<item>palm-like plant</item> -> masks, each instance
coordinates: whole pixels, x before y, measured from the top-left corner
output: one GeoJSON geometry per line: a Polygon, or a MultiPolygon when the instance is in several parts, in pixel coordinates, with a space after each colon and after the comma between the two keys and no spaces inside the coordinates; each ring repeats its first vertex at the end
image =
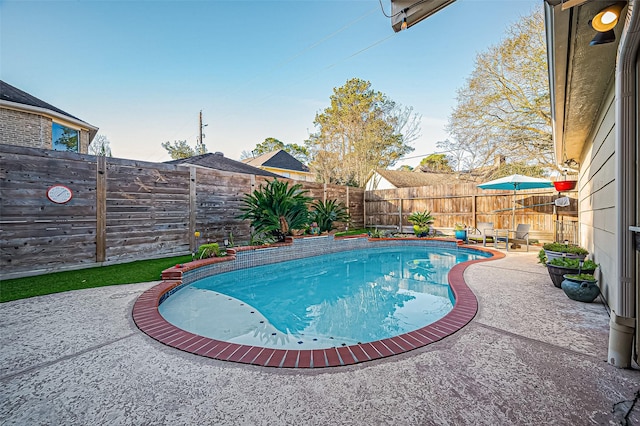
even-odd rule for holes
{"type": "Polygon", "coordinates": [[[425,211],[423,212],[415,212],[409,215],[407,218],[408,221],[413,224],[414,233],[418,236],[426,236],[430,230],[430,226],[434,221],[434,217],[432,216],[430,211],[425,211]]]}
{"type": "Polygon", "coordinates": [[[290,187],[287,182],[283,182],[276,179],[267,182],[265,186],[261,185],[251,194],[245,194],[242,200],[244,204],[239,210],[244,213],[238,218],[245,220],[250,220],[256,234],[272,235],[282,242],[285,236],[290,234],[292,229],[303,229],[308,221],[308,214],[307,205],[312,199],[305,195],[308,191],[302,189],[302,184],[296,184],[290,187]]]}
{"type": "Polygon", "coordinates": [[[334,229],[333,224],[335,222],[347,222],[350,220],[350,216],[345,205],[341,202],[334,199],[325,201],[315,200],[312,205],[313,210],[309,214],[311,222],[316,222],[319,228],[320,232],[328,232],[334,229]]]}

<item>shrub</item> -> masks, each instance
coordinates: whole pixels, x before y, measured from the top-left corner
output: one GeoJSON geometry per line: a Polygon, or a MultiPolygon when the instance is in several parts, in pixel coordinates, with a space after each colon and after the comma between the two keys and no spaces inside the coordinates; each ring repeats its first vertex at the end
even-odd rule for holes
{"type": "Polygon", "coordinates": [[[566,278],[577,281],[597,281],[593,274],[568,274],[564,276],[566,278]]]}
{"type": "Polygon", "coordinates": [[[576,254],[580,255],[584,255],[588,254],[588,251],[582,247],[560,243],[547,243],[543,245],[543,249],[549,251],[576,254]]]}
{"type": "Polygon", "coordinates": [[[371,230],[368,233],[368,235],[372,238],[383,238],[384,236],[384,232],[375,228],[377,229],[371,230]]]}
{"type": "Polygon", "coordinates": [[[220,256],[221,252],[218,243],[211,243],[205,244],[200,245],[197,252],[195,256],[196,259],[200,259],[220,256]]]}
{"type": "MultiPolygon", "coordinates": [[[[555,258],[548,262],[548,264],[555,266],[573,269],[580,269],[580,259],[564,258],[555,258]]],[[[599,265],[594,262],[595,261],[589,260],[584,260],[582,267],[583,270],[592,270],[596,269],[599,265]]]]}

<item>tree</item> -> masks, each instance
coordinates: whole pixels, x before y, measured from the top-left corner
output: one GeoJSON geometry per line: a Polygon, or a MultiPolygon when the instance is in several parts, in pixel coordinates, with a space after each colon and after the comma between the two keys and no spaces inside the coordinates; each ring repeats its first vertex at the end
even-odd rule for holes
{"type": "Polygon", "coordinates": [[[202,144],[198,144],[195,149],[188,145],[187,140],[179,140],[181,141],[176,141],[172,144],[168,141],[161,144],[162,147],[165,148],[173,160],[186,158],[207,153],[206,145],[202,144]]]}
{"type": "Polygon", "coordinates": [[[528,165],[524,163],[520,162],[514,163],[504,163],[502,164],[490,174],[486,177],[491,180],[512,175],[513,174],[519,174],[528,176],[541,178],[545,178],[547,175],[542,167],[535,165],[528,165]]]}
{"type": "Polygon", "coordinates": [[[347,81],[345,85],[339,88],[334,88],[330,106],[321,113],[316,114],[314,124],[318,130],[305,143],[309,150],[311,161],[310,166],[316,173],[319,181],[358,186],[363,186],[370,171],[376,168],[386,168],[394,165],[402,156],[414,150],[409,144],[419,136],[419,116],[413,113],[412,108],[402,108],[382,93],[373,90],[369,82],[355,78],[347,81]]]}
{"type": "Polygon", "coordinates": [[[94,138],[88,148],[88,152],[89,154],[97,156],[112,157],[112,152],[110,146],[110,142],[106,136],[101,134],[97,134],[94,138]]]}
{"type": "Polygon", "coordinates": [[[446,154],[438,154],[434,153],[429,155],[422,159],[419,165],[422,171],[439,172],[452,172],[453,170],[449,163],[449,159],[447,158],[446,154]]]}
{"type": "Polygon", "coordinates": [[[402,165],[396,170],[401,171],[407,171],[412,172],[414,170],[413,167],[412,167],[408,165],[402,165]]]}
{"type": "Polygon", "coordinates": [[[290,154],[301,162],[307,164],[309,160],[309,153],[307,147],[296,144],[285,144],[281,141],[275,138],[270,137],[265,139],[262,143],[256,145],[255,149],[249,152],[244,150],[241,155],[241,159],[253,158],[263,154],[279,150],[283,150],[290,154]]]}
{"type": "Polygon", "coordinates": [[[477,56],[474,70],[463,88],[458,91],[457,104],[449,119],[447,129],[454,139],[438,143],[438,148],[447,150],[461,161],[456,161],[456,169],[475,169],[492,164],[497,155],[503,155],[511,162],[517,162],[549,168],[555,168],[551,128],[550,100],[548,79],[544,21],[542,9],[540,8],[510,27],[507,32],[507,37],[500,45],[492,47],[477,56]]]}

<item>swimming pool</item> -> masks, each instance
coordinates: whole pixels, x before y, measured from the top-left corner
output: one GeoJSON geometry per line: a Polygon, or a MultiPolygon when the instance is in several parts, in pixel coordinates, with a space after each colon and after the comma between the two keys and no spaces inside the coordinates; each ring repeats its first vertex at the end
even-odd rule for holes
{"type": "MultiPolygon", "coordinates": [[[[298,239],[269,247],[245,247],[229,251],[230,256],[176,266],[163,271],[163,281],[143,293],[135,302],[132,314],[134,322],[140,330],[161,343],[183,351],[214,359],[264,366],[286,368],[316,368],[348,365],[382,358],[410,351],[440,340],[454,333],[466,325],[477,313],[477,300],[464,281],[463,273],[470,264],[500,258],[505,255],[492,249],[459,247],[455,240],[419,240],[415,239],[369,240],[365,237],[337,238],[329,236],[298,239]],[[362,253],[356,251],[364,248],[385,250],[390,247],[394,249],[408,247],[422,251],[410,259],[403,254],[390,254],[387,262],[373,261],[368,264],[379,269],[391,263],[404,265],[396,272],[383,274],[378,281],[370,281],[369,290],[357,292],[389,292],[381,287],[402,287],[405,299],[400,310],[403,322],[409,311],[421,310],[406,308],[417,298],[408,283],[440,288],[439,297],[446,288],[450,302],[452,293],[455,301],[452,309],[441,318],[432,323],[407,332],[395,331],[398,335],[368,342],[362,337],[346,337],[337,333],[322,337],[286,326],[279,330],[286,323],[275,317],[268,318],[253,305],[257,303],[246,291],[240,296],[221,292],[222,288],[199,288],[190,285],[206,278],[234,271],[245,277],[260,271],[258,282],[265,281],[265,270],[256,267],[277,263],[281,272],[289,269],[307,271],[307,277],[312,280],[328,274],[322,272],[314,278],[310,268],[333,258],[325,256],[313,256],[319,252],[328,253],[342,252],[342,264],[348,265],[350,275],[365,266],[353,266],[362,253]],[[161,307],[179,295],[190,286],[210,299],[218,298],[216,309],[224,312],[237,322],[267,324],[272,328],[262,329],[261,343],[245,341],[237,336],[229,339],[210,337],[186,330],[167,321],[160,313],[170,306],[161,307]],[[429,248],[446,249],[449,258],[470,254],[478,255],[475,259],[455,264],[448,273],[431,271],[429,248]],[[285,346],[269,347],[264,343],[281,330],[280,341],[287,341],[285,346]],[[283,262],[292,259],[310,258],[303,263],[283,262]],[[328,347],[321,341],[328,338],[333,346],[328,347]],[[441,280],[447,275],[449,286],[443,285],[441,280]],[[437,276],[441,281],[429,282],[437,276]],[[391,286],[386,280],[397,281],[391,286]]],[[[319,305],[331,307],[328,311],[347,313],[346,304],[340,308],[336,302],[319,305]]],[[[199,298],[191,298],[192,308],[197,308],[199,298]]],[[[256,299],[269,299],[269,292],[262,290],[264,294],[256,299]]],[[[305,323],[315,322],[313,314],[305,323]]],[[[310,309],[312,313],[318,311],[318,307],[310,309]]],[[[358,318],[368,318],[365,312],[358,318]]],[[[315,288],[321,293],[327,289],[315,288]]],[[[389,319],[390,323],[402,321],[389,319]]],[[[414,308],[422,304],[414,302],[414,308]]]]}
{"type": "Polygon", "coordinates": [[[358,344],[386,339],[421,328],[440,319],[453,309],[454,298],[447,281],[448,271],[457,263],[487,257],[485,253],[467,250],[426,247],[381,247],[329,254],[224,273],[199,280],[179,290],[160,305],[159,311],[166,320],[182,329],[202,336],[234,343],[280,349],[320,349],[358,344]]]}

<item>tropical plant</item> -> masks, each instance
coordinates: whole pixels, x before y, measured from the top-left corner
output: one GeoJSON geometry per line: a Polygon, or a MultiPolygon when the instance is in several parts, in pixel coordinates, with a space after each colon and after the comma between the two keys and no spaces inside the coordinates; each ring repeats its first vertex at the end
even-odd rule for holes
{"type": "Polygon", "coordinates": [[[275,179],[262,185],[251,194],[245,194],[242,200],[243,204],[239,210],[244,213],[238,218],[250,221],[256,235],[270,235],[283,242],[286,235],[291,235],[292,229],[305,229],[308,221],[308,214],[307,205],[312,199],[305,195],[308,191],[302,189],[302,184],[296,184],[290,187],[288,183],[275,179]]]}
{"type": "Polygon", "coordinates": [[[328,232],[334,229],[333,222],[347,222],[350,220],[350,216],[345,205],[341,202],[335,200],[328,200],[324,201],[316,200],[312,203],[312,209],[309,215],[309,220],[318,224],[320,232],[328,232]]]}
{"type": "Polygon", "coordinates": [[[430,211],[426,211],[422,212],[414,212],[407,217],[408,221],[413,224],[414,233],[418,236],[426,236],[430,230],[430,226],[434,221],[434,217],[432,216],[430,211]]]}

